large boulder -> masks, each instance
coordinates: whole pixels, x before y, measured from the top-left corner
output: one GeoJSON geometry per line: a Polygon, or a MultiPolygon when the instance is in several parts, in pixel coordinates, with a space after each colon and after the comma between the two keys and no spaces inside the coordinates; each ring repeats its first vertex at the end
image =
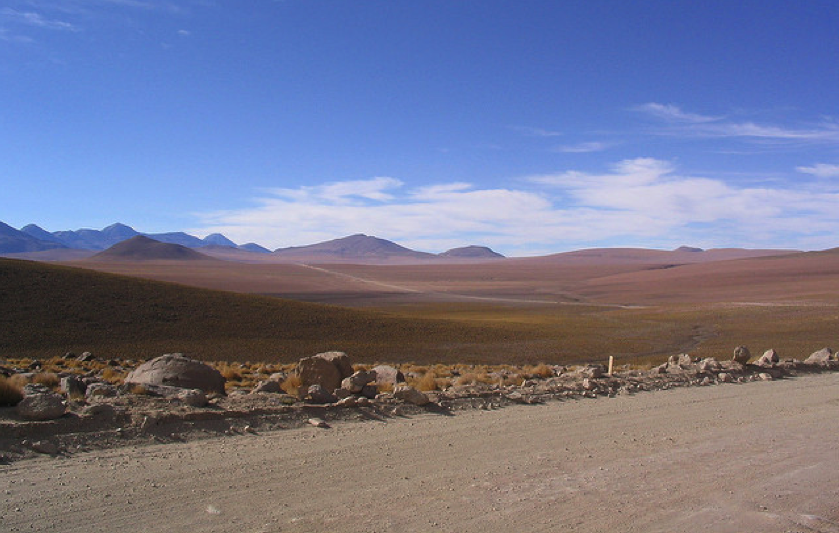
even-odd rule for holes
{"type": "Polygon", "coordinates": [[[315,384],[308,387],[304,400],[316,404],[329,404],[337,402],[339,398],[319,385],[315,384]]]}
{"type": "Polygon", "coordinates": [[[747,364],[750,358],[751,358],[751,354],[748,347],[742,345],[735,348],[733,355],[732,360],[737,362],[743,365],[747,364]]]}
{"type": "Polygon", "coordinates": [[[43,385],[35,384],[29,384],[24,387],[24,398],[17,404],[16,408],[18,415],[25,419],[39,421],[56,419],[64,415],[67,409],[67,405],[62,396],[53,392],[43,385]]]}
{"type": "Polygon", "coordinates": [[[341,383],[341,388],[349,391],[353,393],[359,393],[368,383],[376,381],[376,372],[371,370],[372,371],[359,371],[354,373],[349,377],[343,379],[341,383]]]}
{"type": "Polygon", "coordinates": [[[318,385],[330,392],[340,388],[342,380],[351,376],[353,372],[349,357],[344,352],[328,352],[301,359],[298,363],[296,371],[301,383],[301,387],[307,388],[313,385],[318,385]]]}
{"type": "Polygon", "coordinates": [[[167,354],[151,360],[139,366],[125,378],[125,384],[142,384],[161,385],[192,389],[199,389],[207,393],[215,392],[220,394],[224,394],[225,379],[219,371],[199,361],[190,359],[179,353],[167,354]]]}
{"type": "Polygon", "coordinates": [[[772,367],[780,362],[780,358],[777,352],[773,349],[766,350],[764,353],[756,362],[757,365],[763,367],[772,367]]]}
{"type": "Polygon", "coordinates": [[[393,396],[397,399],[412,404],[421,406],[427,404],[431,401],[426,394],[414,388],[407,385],[399,385],[394,389],[393,396]]]}
{"type": "Polygon", "coordinates": [[[396,368],[388,365],[378,365],[372,369],[376,374],[376,385],[390,385],[394,387],[399,383],[402,383],[406,381],[403,373],[396,368]]]}
{"type": "Polygon", "coordinates": [[[805,364],[812,364],[823,365],[827,364],[831,361],[837,359],[832,349],[828,348],[825,348],[813,353],[805,360],[805,364]]]}

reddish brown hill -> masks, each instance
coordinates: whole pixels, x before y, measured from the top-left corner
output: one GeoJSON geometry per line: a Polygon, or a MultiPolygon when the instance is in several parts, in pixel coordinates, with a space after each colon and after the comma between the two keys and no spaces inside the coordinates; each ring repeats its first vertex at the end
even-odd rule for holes
{"type": "Polygon", "coordinates": [[[359,261],[363,262],[396,261],[415,261],[429,260],[437,257],[433,254],[415,251],[387,240],[362,234],[357,234],[342,238],[305,246],[276,249],[273,255],[278,259],[311,262],[338,262],[359,261]]]}
{"type": "Polygon", "coordinates": [[[674,265],[711,262],[801,253],[794,250],[778,250],[727,248],[703,250],[697,248],[681,247],[673,251],[636,248],[599,248],[560,253],[537,257],[516,259],[523,262],[559,264],[594,264],[601,265],[620,264],[624,265],[635,264],[661,265],[666,264],[674,265]]]}
{"type": "Polygon", "coordinates": [[[759,303],[793,301],[834,301],[839,291],[839,248],[820,252],[812,252],[726,261],[688,264],[663,268],[652,267],[634,272],[616,274],[587,280],[578,289],[580,295],[590,300],[626,303],[709,302],[759,303]]]}
{"type": "Polygon", "coordinates": [[[152,260],[167,260],[186,261],[207,260],[211,261],[215,259],[181,245],[160,242],[141,235],[132,238],[116,244],[104,251],[93,256],[91,260],[139,261],[152,260]]]}

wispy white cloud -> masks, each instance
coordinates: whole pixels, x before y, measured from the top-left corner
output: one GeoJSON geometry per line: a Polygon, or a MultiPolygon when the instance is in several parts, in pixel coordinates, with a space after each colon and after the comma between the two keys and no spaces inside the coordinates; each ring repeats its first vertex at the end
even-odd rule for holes
{"type": "Polygon", "coordinates": [[[0,16],[12,23],[52,30],[73,31],[79,31],[79,28],[72,23],[60,20],[48,18],[37,12],[31,11],[20,11],[10,8],[2,8],[0,11],[0,16]]]}
{"type": "Polygon", "coordinates": [[[199,233],[221,232],[239,242],[254,241],[273,247],[308,244],[359,232],[376,235],[427,251],[441,251],[455,244],[486,244],[507,253],[520,255],[600,245],[664,246],[688,243],[704,246],[834,247],[832,233],[839,220],[839,194],[799,184],[793,189],[782,186],[738,187],[719,178],[684,175],[670,162],[649,158],[622,160],[603,173],[568,171],[522,178],[514,188],[481,188],[461,181],[411,189],[395,178],[377,178],[271,190],[257,199],[254,207],[199,214],[203,226],[194,230],[199,233]]]}
{"type": "Polygon", "coordinates": [[[668,121],[698,124],[718,121],[724,118],[720,116],[710,116],[685,112],[678,106],[671,104],[663,104],[652,102],[636,106],[633,109],[656,117],[668,121]]]}
{"type": "Polygon", "coordinates": [[[796,168],[797,171],[802,173],[809,174],[822,179],[829,178],[839,178],[839,165],[819,163],[809,167],[800,166],[796,168]]]}
{"type": "Polygon", "coordinates": [[[804,127],[794,127],[755,123],[751,121],[737,122],[725,116],[712,116],[686,112],[676,105],[655,103],[649,103],[633,107],[632,109],[663,121],[666,127],[658,132],[665,135],[691,137],[722,138],[738,138],[749,141],[760,142],[789,143],[839,143],[839,126],[834,122],[828,121],[804,127]]]}

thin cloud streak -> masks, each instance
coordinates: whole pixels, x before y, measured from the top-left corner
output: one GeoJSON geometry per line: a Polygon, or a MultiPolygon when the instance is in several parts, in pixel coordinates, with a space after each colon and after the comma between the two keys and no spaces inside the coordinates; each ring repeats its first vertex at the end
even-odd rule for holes
{"type": "Polygon", "coordinates": [[[803,173],[812,175],[818,178],[826,179],[829,178],[839,178],[839,165],[818,163],[811,167],[807,167],[801,166],[796,168],[797,171],[803,173]]]}
{"type": "Polygon", "coordinates": [[[839,143],[839,126],[833,122],[826,122],[805,128],[794,128],[771,125],[758,124],[754,122],[735,122],[724,116],[710,116],[686,112],[676,105],[655,103],[648,103],[631,108],[633,110],[663,121],[667,127],[659,132],[665,135],[687,137],[726,138],[739,138],[755,142],[800,143],[839,143]]]}
{"type": "Polygon", "coordinates": [[[46,18],[39,13],[28,11],[20,11],[9,8],[4,8],[0,10],[0,15],[10,22],[28,26],[46,29],[77,32],[81,30],[71,23],[59,20],[46,18]]]}
{"type": "MultiPolygon", "coordinates": [[[[839,213],[835,208],[839,195],[804,183],[794,189],[779,187],[737,187],[720,179],[680,174],[672,163],[651,158],[638,158],[618,162],[605,173],[571,171],[521,178],[515,188],[480,188],[460,182],[409,189],[396,178],[378,178],[266,191],[251,208],[198,214],[203,226],[194,230],[202,233],[222,232],[238,242],[257,241],[273,248],[307,244],[361,232],[401,242],[423,245],[486,244],[508,255],[529,255],[546,250],[560,251],[591,246],[663,246],[686,244],[721,246],[767,247],[831,247],[839,213]]],[[[437,253],[443,249],[425,249],[437,253]]]]}

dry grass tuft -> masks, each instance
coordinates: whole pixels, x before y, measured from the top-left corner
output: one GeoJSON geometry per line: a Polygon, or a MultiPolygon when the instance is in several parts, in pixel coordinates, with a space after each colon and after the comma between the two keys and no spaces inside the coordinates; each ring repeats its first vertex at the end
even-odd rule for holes
{"type": "Polygon", "coordinates": [[[554,376],[554,369],[550,366],[543,363],[538,365],[534,367],[526,367],[525,372],[529,374],[533,377],[537,377],[546,379],[554,376]]]}
{"type": "Polygon", "coordinates": [[[36,384],[40,384],[45,386],[51,389],[57,389],[60,384],[60,380],[58,376],[54,373],[50,372],[39,372],[32,377],[31,382],[36,384]]]}
{"type": "Polygon", "coordinates": [[[106,367],[102,372],[101,376],[103,380],[115,385],[118,385],[124,382],[125,377],[127,376],[127,372],[121,371],[116,369],[112,367],[106,367]]]}
{"type": "Polygon", "coordinates": [[[428,372],[416,382],[416,388],[421,391],[433,391],[438,390],[439,386],[434,372],[428,372]]]}
{"type": "Polygon", "coordinates": [[[291,373],[281,385],[281,388],[288,394],[297,396],[299,387],[303,384],[300,378],[297,374],[291,373]]]}
{"type": "Polygon", "coordinates": [[[11,379],[7,378],[4,376],[0,376],[0,406],[13,406],[20,402],[23,398],[22,388],[11,379]]]}
{"type": "Polygon", "coordinates": [[[141,384],[135,384],[137,383],[131,385],[128,392],[135,395],[147,395],[149,392],[145,385],[141,384]]]}

